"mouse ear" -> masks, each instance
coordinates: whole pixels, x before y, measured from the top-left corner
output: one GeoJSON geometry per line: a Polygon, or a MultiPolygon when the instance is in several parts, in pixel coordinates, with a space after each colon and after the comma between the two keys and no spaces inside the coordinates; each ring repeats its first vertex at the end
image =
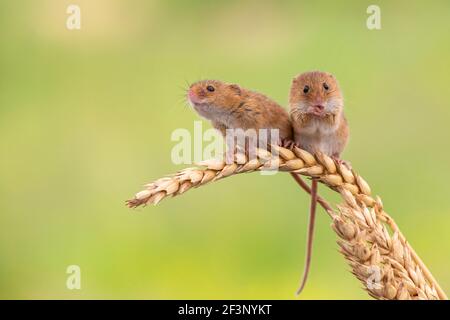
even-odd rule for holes
{"type": "Polygon", "coordinates": [[[241,95],[241,89],[239,85],[235,84],[230,84],[229,86],[232,90],[236,92],[237,95],[241,95]]]}

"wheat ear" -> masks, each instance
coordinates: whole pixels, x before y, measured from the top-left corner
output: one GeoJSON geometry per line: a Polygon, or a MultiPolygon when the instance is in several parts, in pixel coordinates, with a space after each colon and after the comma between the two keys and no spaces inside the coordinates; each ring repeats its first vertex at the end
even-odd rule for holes
{"type": "Polygon", "coordinates": [[[279,170],[303,175],[317,180],[340,194],[344,201],[335,212],[323,198],[321,205],[325,207],[332,220],[332,228],[339,237],[340,251],[348,261],[353,273],[363,284],[370,295],[378,299],[447,299],[446,295],[425,265],[406,240],[392,218],[385,212],[380,198],[372,196],[368,183],[353,170],[321,153],[314,155],[296,147],[291,150],[276,146],[272,148],[277,156],[265,150],[257,149],[257,158],[249,160],[242,154],[236,155],[236,160],[230,164],[220,160],[209,160],[198,163],[199,167],[184,169],[173,175],[159,179],[145,186],[144,190],[136,194],[134,199],[127,201],[129,208],[149,204],[157,204],[167,197],[180,195],[193,188],[237,174],[265,170],[271,170],[275,167],[279,170]]]}

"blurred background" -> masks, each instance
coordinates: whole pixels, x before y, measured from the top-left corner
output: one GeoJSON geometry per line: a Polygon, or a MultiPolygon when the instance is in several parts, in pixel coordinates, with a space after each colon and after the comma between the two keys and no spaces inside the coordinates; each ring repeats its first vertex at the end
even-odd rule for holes
{"type": "MultiPolygon", "coordinates": [[[[386,208],[447,293],[450,289],[450,212],[449,195],[450,49],[450,3],[446,1],[217,1],[59,0],[21,1],[5,0],[0,6],[0,299],[82,298],[143,299],[292,299],[302,272],[309,200],[288,175],[263,176],[252,174],[233,177],[166,201],[159,206],[133,210],[125,208],[124,201],[134,195],[143,184],[184,167],[171,163],[170,151],[175,144],[169,139],[173,130],[184,127],[193,132],[193,121],[199,119],[183,100],[186,84],[204,78],[217,78],[262,92],[286,106],[291,79],[298,73],[317,69],[332,72],[339,80],[346,99],[346,110],[352,137],[344,156],[382,198],[386,208]],[[66,267],[77,264],[81,269],[81,290],[66,289],[66,267]],[[366,8],[372,4],[380,5],[382,30],[368,30],[366,8]],[[66,29],[68,4],[77,4],[81,9],[81,30],[66,29]]],[[[368,299],[337,249],[329,218],[321,210],[318,217],[312,271],[301,299],[368,299]]],[[[320,192],[334,202],[339,199],[323,187],[320,192]]]]}

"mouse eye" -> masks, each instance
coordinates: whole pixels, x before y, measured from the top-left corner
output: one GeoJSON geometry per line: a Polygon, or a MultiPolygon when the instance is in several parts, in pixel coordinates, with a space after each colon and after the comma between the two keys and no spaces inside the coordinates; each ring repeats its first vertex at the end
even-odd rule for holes
{"type": "Polygon", "coordinates": [[[310,89],[308,85],[306,85],[303,90],[303,91],[305,94],[309,92],[310,89]]]}
{"type": "Polygon", "coordinates": [[[214,92],[215,90],[215,88],[213,86],[209,85],[205,88],[210,92],[214,92]]]}
{"type": "Polygon", "coordinates": [[[326,91],[327,89],[328,91],[329,87],[327,83],[323,83],[323,86],[326,91]]]}

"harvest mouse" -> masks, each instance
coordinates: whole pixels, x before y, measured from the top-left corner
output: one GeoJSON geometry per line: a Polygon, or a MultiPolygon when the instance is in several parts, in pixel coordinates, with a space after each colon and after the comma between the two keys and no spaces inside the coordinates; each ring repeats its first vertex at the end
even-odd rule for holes
{"type": "MultiPolygon", "coordinates": [[[[262,94],[245,89],[236,84],[230,84],[215,80],[202,80],[191,85],[188,91],[187,96],[189,102],[198,113],[205,118],[211,121],[212,125],[221,132],[224,137],[226,134],[226,129],[257,129],[272,128],[279,129],[280,142],[289,145],[292,140],[292,128],[288,113],[279,105],[274,101],[262,94]]],[[[296,174],[292,173],[293,178],[305,191],[311,193],[308,185],[296,174]]],[[[311,243],[306,249],[311,250],[311,243]]],[[[317,192],[313,196],[317,200],[317,192]]],[[[319,196],[318,201],[324,201],[319,196]]],[[[306,254],[310,257],[310,252],[306,254]]]]}
{"type": "MultiPolygon", "coordinates": [[[[344,162],[339,158],[347,143],[349,135],[349,128],[343,110],[343,97],[337,81],[334,76],[325,72],[315,71],[301,74],[297,76],[293,79],[290,91],[289,100],[291,121],[294,132],[294,141],[301,148],[313,154],[319,152],[328,155],[340,163],[344,162]]],[[[300,286],[297,292],[298,295],[305,286],[308,275],[311,260],[317,197],[317,180],[312,179],[311,188],[310,222],[309,225],[307,245],[307,253],[303,278],[300,286]]]]}
{"type": "Polygon", "coordinates": [[[203,80],[192,84],[188,90],[187,99],[199,115],[211,121],[212,125],[217,129],[225,136],[227,129],[241,129],[245,130],[252,129],[278,129],[280,141],[292,140],[292,128],[290,122],[289,115],[286,110],[264,95],[241,87],[236,84],[231,84],[216,80],[203,80]]]}

